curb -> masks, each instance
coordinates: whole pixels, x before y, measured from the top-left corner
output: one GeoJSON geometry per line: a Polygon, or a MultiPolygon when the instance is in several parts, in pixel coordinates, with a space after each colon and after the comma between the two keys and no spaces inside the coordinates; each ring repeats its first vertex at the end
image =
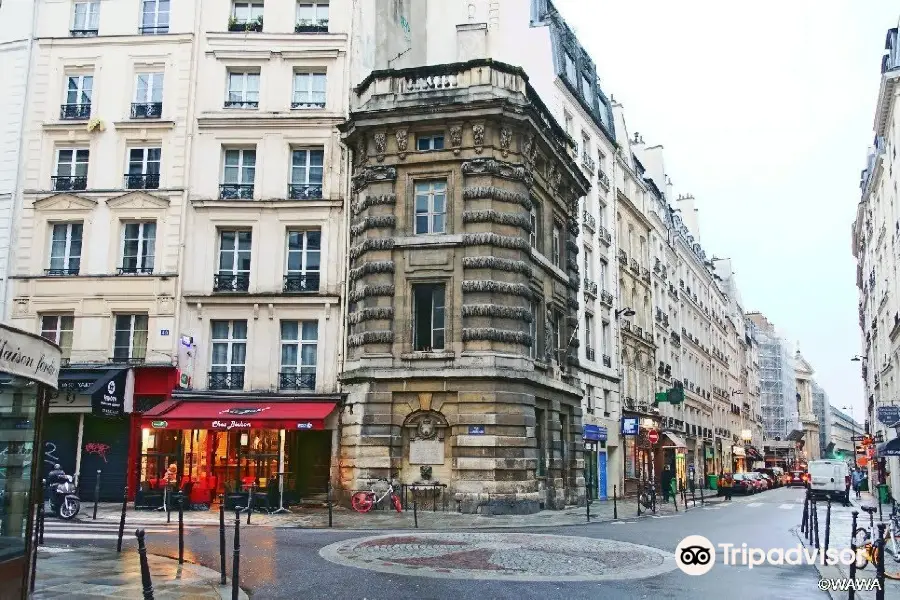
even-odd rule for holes
{"type": "MultiPolygon", "coordinates": [[[[198,574],[205,578],[215,581],[219,581],[221,575],[219,572],[200,564],[185,560],[184,565],[196,570],[198,574]]],[[[228,599],[232,597],[232,587],[230,583],[225,585],[215,585],[222,599],[228,599]]],[[[148,553],[148,555],[177,562],[177,557],[173,557],[165,554],[148,553]]],[[[249,600],[249,595],[243,588],[239,586],[239,592],[238,597],[242,600],[249,600]]]]}
{"type": "MultiPolygon", "coordinates": [[[[828,566],[816,562],[814,564],[820,579],[838,579],[849,577],[836,565],[828,566]]],[[[826,591],[819,589],[825,593],[833,600],[846,600],[846,592],[843,596],[839,597],[835,591],[831,589],[826,591]]],[[[803,536],[800,532],[799,526],[791,529],[791,530],[805,548],[806,542],[803,536]]]]}

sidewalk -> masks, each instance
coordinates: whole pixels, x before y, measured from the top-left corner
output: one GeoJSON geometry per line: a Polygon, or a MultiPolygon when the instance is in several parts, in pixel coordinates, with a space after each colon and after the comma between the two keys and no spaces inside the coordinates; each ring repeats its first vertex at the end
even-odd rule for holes
{"type": "MultiPolygon", "coordinates": [[[[586,507],[571,507],[561,510],[546,510],[526,515],[502,515],[492,516],[444,511],[434,511],[430,502],[417,507],[418,527],[422,529],[461,529],[551,527],[586,524],[587,520],[586,507]]],[[[333,508],[332,527],[341,529],[370,530],[414,528],[415,522],[412,505],[407,505],[402,513],[377,509],[364,515],[347,508],[337,506],[333,508]]],[[[254,513],[251,518],[252,526],[295,528],[328,528],[328,508],[297,508],[288,513],[274,514],[254,513]]],[[[167,516],[164,511],[142,510],[135,511],[129,506],[126,518],[127,525],[155,525],[166,522],[167,516]]],[[[184,522],[188,526],[219,525],[219,513],[216,509],[207,511],[185,511],[184,522]]],[[[590,523],[613,521],[613,500],[594,500],[590,507],[590,523]]],[[[99,503],[96,522],[118,522],[121,514],[121,504],[99,503]]],[[[619,520],[637,518],[637,504],[634,498],[616,500],[619,520]]],[[[664,504],[658,499],[656,516],[675,515],[673,503],[664,504]]],[[[76,520],[92,522],[93,504],[86,502],[76,520]]],[[[225,514],[227,526],[233,524],[235,516],[233,510],[225,514]]],[[[720,503],[722,498],[705,496],[705,504],[720,503]]],[[[177,523],[177,510],[171,513],[171,523],[177,523]]],[[[641,507],[641,517],[654,514],[641,507]]],[[[696,509],[701,508],[701,498],[697,495],[696,509]]],[[[678,511],[683,511],[684,507],[679,496],[678,511]]],[[[688,495],[689,510],[694,510],[690,495],[688,495]]],[[[246,523],[246,513],[241,513],[242,525],[246,523]]]]}
{"type": "MultiPolygon", "coordinates": [[[[113,551],[82,547],[77,549],[39,549],[34,598],[62,598],[74,600],[94,598],[142,598],[142,585],[139,558],[136,552],[117,553],[113,551]]],[[[225,586],[220,586],[220,574],[205,567],[187,563],[179,567],[177,560],[153,555],[147,555],[155,598],[222,599],[231,597],[231,581],[225,586]]],[[[247,595],[242,589],[239,598],[248,599],[247,595]]]]}

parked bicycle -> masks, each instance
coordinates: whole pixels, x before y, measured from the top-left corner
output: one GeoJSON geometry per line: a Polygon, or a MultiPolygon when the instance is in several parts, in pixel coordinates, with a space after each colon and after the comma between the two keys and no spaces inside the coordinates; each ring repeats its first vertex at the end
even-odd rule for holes
{"type": "MultiPolygon", "coordinates": [[[[879,550],[874,543],[878,534],[878,530],[874,522],[874,513],[878,510],[876,506],[864,505],[860,508],[869,515],[870,523],[869,528],[858,527],[854,533],[854,543],[857,548],[857,559],[856,568],[862,570],[869,564],[877,565],[879,550]]],[[[885,564],[885,578],[900,580],[900,511],[895,503],[884,534],[885,564]]]]}
{"type": "Polygon", "coordinates": [[[372,510],[373,507],[387,498],[389,498],[392,506],[398,513],[402,512],[402,508],[399,496],[394,492],[394,488],[392,483],[386,479],[379,479],[372,484],[371,491],[360,491],[355,493],[351,498],[351,505],[354,510],[361,513],[366,513],[372,510]],[[387,487],[383,491],[375,489],[378,487],[387,487]]]}

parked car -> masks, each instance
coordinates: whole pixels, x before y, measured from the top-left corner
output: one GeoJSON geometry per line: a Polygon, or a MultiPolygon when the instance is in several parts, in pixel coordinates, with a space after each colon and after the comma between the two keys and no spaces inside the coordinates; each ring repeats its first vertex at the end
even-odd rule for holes
{"type": "Polygon", "coordinates": [[[767,490],[767,484],[759,473],[752,472],[748,472],[746,475],[754,486],[757,493],[767,490]]]}
{"type": "Polygon", "coordinates": [[[753,494],[757,492],[757,487],[750,478],[748,473],[735,473],[733,476],[733,494],[753,494]]]}
{"type": "Polygon", "coordinates": [[[810,489],[813,497],[822,498],[831,498],[845,503],[849,502],[849,495],[847,491],[850,484],[850,471],[846,462],[839,460],[817,460],[809,462],[808,467],[810,489]]]}
{"type": "Polygon", "coordinates": [[[758,468],[754,471],[765,476],[766,476],[770,484],[770,488],[779,487],[781,486],[781,481],[775,469],[777,468],[758,468]]]}
{"type": "Polygon", "coordinates": [[[789,473],[790,479],[788,485],[792,487],[806,487],[809,480],[809,476],[806,472],[798,470],[794,470],[789,473]]]}

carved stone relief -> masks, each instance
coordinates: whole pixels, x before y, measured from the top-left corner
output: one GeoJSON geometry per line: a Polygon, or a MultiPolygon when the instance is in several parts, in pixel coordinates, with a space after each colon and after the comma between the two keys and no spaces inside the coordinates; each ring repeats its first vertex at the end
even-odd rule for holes
{"type": "Polygon", "coordinates": [[[510,129],[506,128],[502,128],[500,132],[500,146],[502,155],[505,159],[509,155],[510,147],[512,139],[512,133],[510,129]]]}
{"type": "Polygon", "coordinates": [[[380,132],[374,135],[375,150],[376,154],[376,160],[381,163],[384,160],[386,151],[386,133],[380,132]]]}
{"type": "Polygon", "coordinates": [[[401,129],[396,132],[395,136],[397,143],[399,157],[401,160],[405,159],[407,153],[408,143],[408,131],[405,129],[401,129]]]}
{"type": "Polygon", "coordinates": [[[460,149],[462,142],[462,126],[458,125],[454,125],[449,128],[450,143],[453,150],[454,154],[458,155],[460,153],[460,149]]]}
{"type": "Polygon", "coordinates": [[[485,135],[485,128],[484,124],[478,123],[473,125],[473,133],[475,152],[480,154],[483,150],[485,135]]]}

